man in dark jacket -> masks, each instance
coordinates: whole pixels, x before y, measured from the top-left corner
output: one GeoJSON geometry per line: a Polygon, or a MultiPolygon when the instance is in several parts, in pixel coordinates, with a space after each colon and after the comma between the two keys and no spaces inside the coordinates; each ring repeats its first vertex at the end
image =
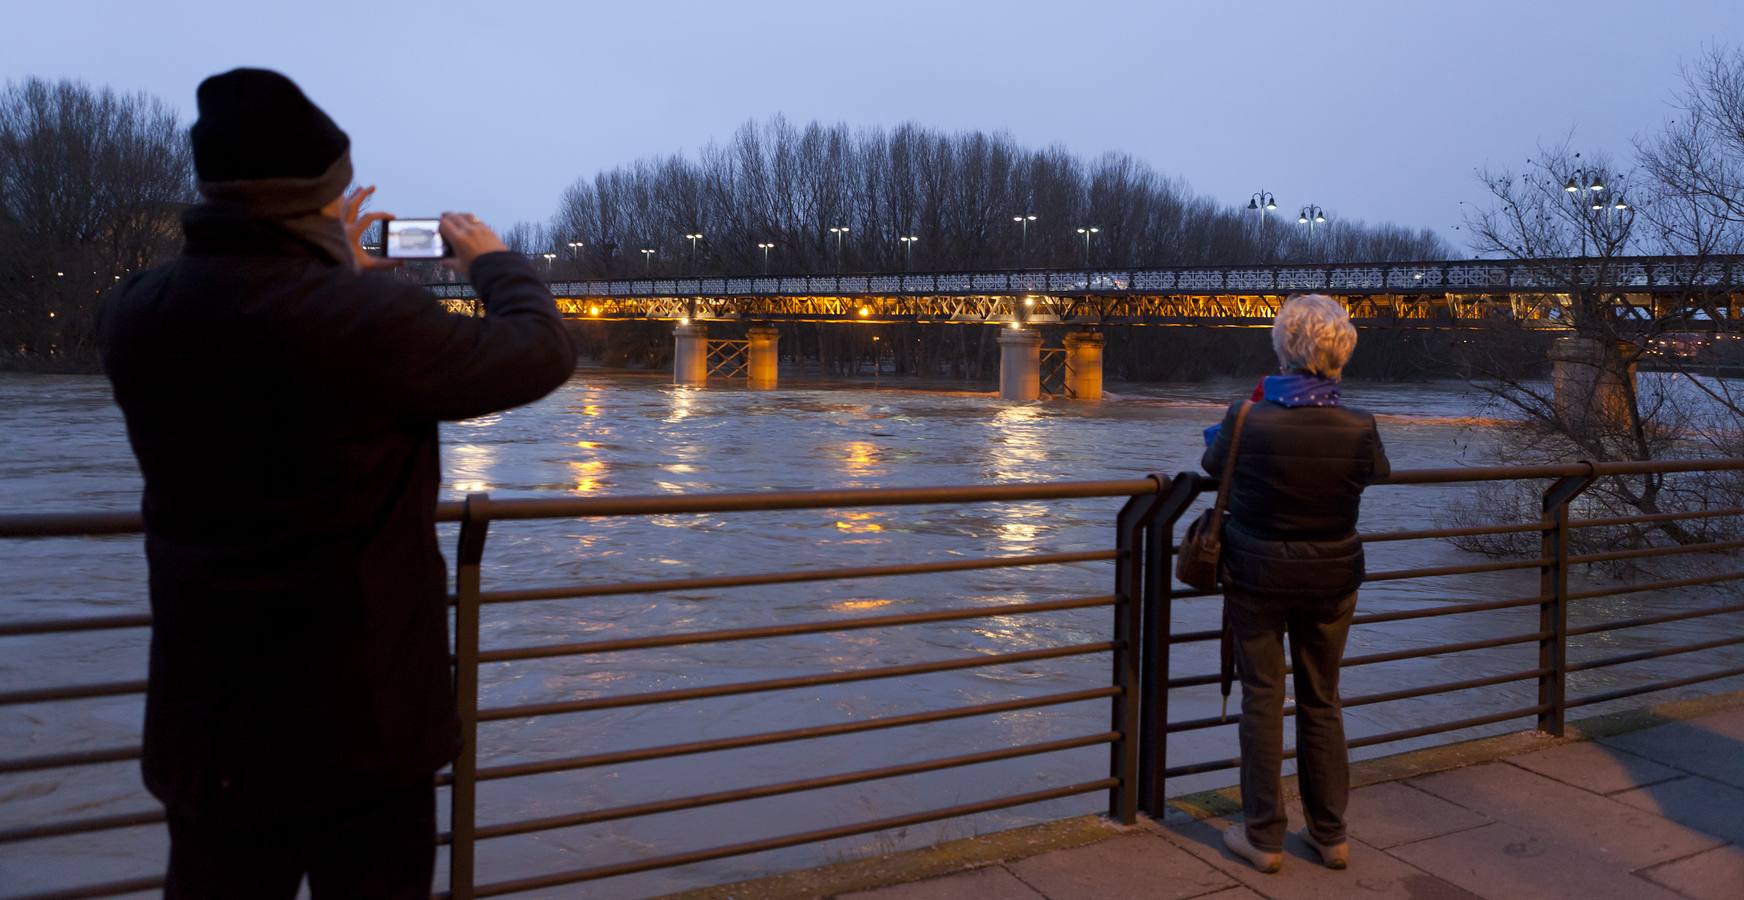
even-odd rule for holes
{"type": "Polygon", "coordinates": [[[364,227],[386,214],[357,215],[367,190],[340,199],[352,177],[347,136],[289,80],[273,72],[239,69],[202,82],[191,139],[203,203],[184,215],[185,249],[175,262],[129,277],[111,298],[100,329],[100,349],[146,483],[143,500],[153,617],[143,763],[146,785],[167,807],[172,842],[167,896],[292,898],[306,873],[315,895],[429,897],[434,851],[434,773],[456,755],[458,744],[449,653],[446,570],[433,529],[439,471],[436,423],[507,409],[545,396],[574,373],[574,351],[550,295],[526,261],[469,214],[445,214],[441,231],[485,303],[483,318],[447,314],[430,293],[365,270],[382,266],[357,245],[364,227]]]}
{"type": "Polygon", "coordinates": [[[1243,692],[1239,732],[1244,823],[1225,831],[1225,845],[1264,872],[1278,871],[1287,821],[1281,799],[1282,711],[1285,693],[1283,640],[1288,633],[1293,660],[1299,781],[1307,823],[1302,839],[1332,869],[1349,863],[1344,814],[1348,792],[1348,760],[1338,688],[1340,666],[1359,587],[1365,577],[1363,548],[1356,529],[1364,487],[1391,474],[1373,415],[1342,405],[1338,380],[1358,337],[1343,307],[1327,296],[1309,295],[1290,299],[1278,313],[1272,339],[1283,374],[1268,377],[1235,438],[1241,403],[1232,406],[1201,460],[1206,471],[1220,477],[1234,445],[1236,458],[1229,494],[1222,563],[1225,606],[1243,692]]]}

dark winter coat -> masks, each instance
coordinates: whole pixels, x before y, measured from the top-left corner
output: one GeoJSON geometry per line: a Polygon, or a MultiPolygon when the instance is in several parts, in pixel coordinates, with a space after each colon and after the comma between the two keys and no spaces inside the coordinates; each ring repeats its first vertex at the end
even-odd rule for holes
{"type": "MultiPolygon", "coordinates": [[[[1228,504],[1230,516],[1223,547],[1226,584],[1235,592],[1260,597],[1336,597],[1355,591],[1365,575],[1363,548],[1356,534],[1361,494],[1366,486],[1391,472],[1373,416],[1363,410],[1338,406],[1285,406],[1268,401],[1254,404],[1243,429],[1228,504]]],[[[1211,475],[1221,475],[1240,403],[1231,405],[1212,445],[1203,454],[1202,465],[1211,475]]]]}
{"type": "Polygon", "coordinates": [[[437,423],[507,409],[542,397],[574,374],[574,350],[547,289],[520,255],[496,252],[476,260],[470,275],[486,307],[482,319],[448,314],[428,292],[379,274],[359,274],[280,226],[199,207],[186,215],[184,254],[170,264],[131,276],[109,300],[98,342],[144,478],[143,508],[153,616],[143,762],[146,785],[176,814],[194,815],[219,799],[290,796],[327,784],[392,786],[427,781],[458,749],[449,649],[446,569],[433,529],[439,473],[437,423]]]}

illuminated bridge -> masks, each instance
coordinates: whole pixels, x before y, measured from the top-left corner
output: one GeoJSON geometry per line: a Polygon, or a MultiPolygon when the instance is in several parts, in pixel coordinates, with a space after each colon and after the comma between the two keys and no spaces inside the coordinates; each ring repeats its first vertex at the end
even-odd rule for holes
{"type": "MultiPolygon", "coordinates": [[[[1358,324],[1368,327],[1477,327],[1500,321],[1537,323],[1554,328],[1562,322],[1569,292],[1579,286],[1610,292],[1626,314],[1646,319],[1686,306],[1692,293],[1706,295],[1720,313],[1694,324],[1702,330],[1736,327],[1744,294],[1744,257],[1632,257],[1535,261],[1487,260],[1304,265],[1281,265],[710,277],[663,277],[551,282],[565,316],[602,319],[818,321],[839,320],[1036,324],[1244,326],[1269,323],[1288,294],[1322,292],[1344,300],[1358,324]]],[[[469,311],[476,296],[469,284],[427,284],[457,312],[469,311]]]]}

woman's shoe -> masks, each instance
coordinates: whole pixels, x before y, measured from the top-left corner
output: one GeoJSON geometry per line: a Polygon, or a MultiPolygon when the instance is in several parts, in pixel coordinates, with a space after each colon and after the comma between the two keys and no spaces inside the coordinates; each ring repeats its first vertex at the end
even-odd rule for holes
{"type": "Polygon", "coordinates": [[[1349,841],[1342,841],[1331,846],[1319,844],[1311,835],[1306,827],[1299,832],[1302,839],[1321,859],[1324,865],[1329,869],[1342,870],[1347,868],[1349,857],[1349,841]]]}
{"type": "Polygon", "coordinates": [[[1244,826],[1240,824],[1232,824],[1222,834],[1224,846],[1237,856],[1247,861],[1259,871],[1267,874],[1276,873],[1281,869],[1282,852],[1265,852],[1254,847],[1246,835],[1244,826]]]}

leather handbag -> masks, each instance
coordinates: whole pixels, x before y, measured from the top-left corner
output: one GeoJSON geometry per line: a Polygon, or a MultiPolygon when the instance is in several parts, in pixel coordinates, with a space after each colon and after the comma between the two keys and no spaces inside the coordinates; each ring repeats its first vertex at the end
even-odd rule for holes
{"type": "Polygon", "coordinates": [[[1177,553],[1175,573],[1177,579],[1195,589],[1207,591],[1217,590],[1220,580],[1220,564],[1223,541],[1223,529],[1228,516],[1226,507],[1245,420],[1254,403],[1246,400],[1237,413],[1214,504],[1189,524],[1177,553]]]}

